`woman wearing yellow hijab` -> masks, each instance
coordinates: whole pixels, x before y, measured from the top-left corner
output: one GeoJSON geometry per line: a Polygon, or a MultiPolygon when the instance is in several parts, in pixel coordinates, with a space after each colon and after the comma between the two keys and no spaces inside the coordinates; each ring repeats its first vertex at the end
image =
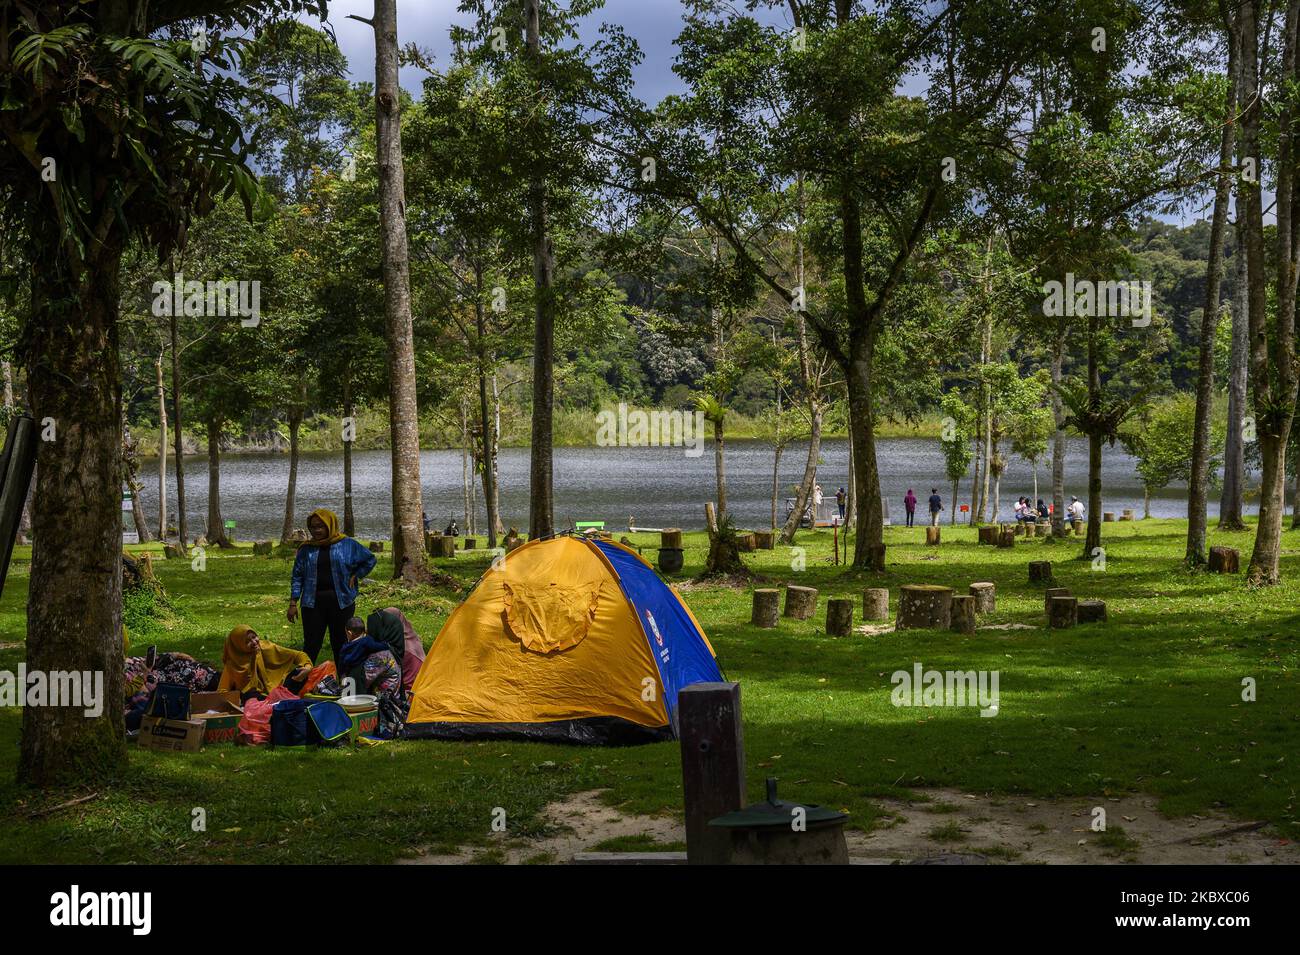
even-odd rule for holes
{"type": "Polygon", "coordinates": [[[374,555],[355,540],[342,534],[337,515],[327,509],[321,508],[312,512],[306,525],[312,538],[298,549],[291,578],[291,590],[287,616],[290,623],[295,623],[301,605],[303,624],[303,647],[313,663],[317,660],[327,628],[336,667],[339,649],[347,643],[346,623],[354,615],[358,580],[367,576],[377,563],[374,555]]]}
{"type": "Polygon", "coordinates": [[[229,633],[223,649],[223,669],[218,690],[235,690],[245,697],[250,695],[265,696],[291,676],[302,676],[312,662],[306,653],[264,641],[247,625],[238,625],[229,633]]]}

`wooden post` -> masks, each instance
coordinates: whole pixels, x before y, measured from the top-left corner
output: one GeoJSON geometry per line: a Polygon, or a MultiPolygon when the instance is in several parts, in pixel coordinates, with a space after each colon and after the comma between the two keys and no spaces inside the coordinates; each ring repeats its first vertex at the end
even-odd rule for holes
{"type": "Polygon", "coordinates": [[[772,587],[753,590],[751,625],[762,628],[772,628],[778,625],[780,591],[772,587]]]}
{"type": "Polygon", "coordinates": [[[873,621],[885,621],[889,619],[889,592],[887,588],[869,588],[863,592],[863,614],[864,620],[873,621]]]}
{"type": "Polygon", "coordinates": [[[994,613],[996,604],[996,587],[995,582],[973,582],[968,589],[969,595],[975,598],[975,604],[976,612],[980,614],[994,613]]]}
{"type": "Polygon", "coordinates": [[[1209,551],[1208,569],[1212,572],[1223,574],[1235,574],[1239,572],[1239,553],[1237,549],[1224,546],[1212,546],[1209,551]]]}
{"type": "Polygon", "coordinates": [[[715,509],[712,502],[705,502],[706,526],[710,537],[716,535],[718,528],[715,509]]]}
{"type": "Polygon", "coordinates": [[[1044,600],[1044,613],[1050,613],[1051,602],[1054,597],[1063,596],[1071,596],[1072,592],[1069,588],[1059,587],[1049,588],[1045,591],[1044,600]]]}
{"type": "Polygon", "coordinates": [[[816,607],[818,592],[815,588],[801,586],[790,584],[787,588],[784,612],[784,616],[799,619],[807,619],[813,616],[816,607]]]}
{"type": "Polygon", "coordinates": [[[846,598],[831,598],[828,602],[826,620],[826,631],[829,636],[847,636],[852,632],[853,612],[853,600],[846,598]]]}
{"type": "Polygon", "coordinates": [[[678,718],[682,768],[688,864],[728,864],[731,857],[732,835],[731,830],[708,827],[709,820],[743,807],[745,799],[745,768],[739,683],[696,683],[681,690],[678,697],[678,718]]]}
{"type": "Polygon", "coordinates": [[[953,595],[951,599],[950,622],[950,629],[954,632],[964,634],[974,634],[976,630],[976,614],[975,597],[970,595],[953,595]]]}
{"type": "Polygon", "coordinates": [[[673,528],[666,528],[661,531],[661,548],[679,549],[682,548],[682,530],[673,528]]]}

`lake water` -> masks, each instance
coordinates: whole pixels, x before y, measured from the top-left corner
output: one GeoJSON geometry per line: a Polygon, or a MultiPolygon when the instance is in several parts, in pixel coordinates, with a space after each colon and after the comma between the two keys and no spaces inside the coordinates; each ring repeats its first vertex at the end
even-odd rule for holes
{"type": "MultiPolygon", "coordinates": [[[[631,516],[639,526],[701,528],[704,522],[704,501],[712,499],[715,485],[713,449],[708,445],[700,456],[687,457],[683,448],[557,447],[554,465],[557,527],[581,520],[604,520],[609,528],[625,529],[631,516]]],[[[221,484],[223,517],[236,521],[238,539],[279,538],[288,472],[288,455],[227,454],[222,457],[221,484]]],[[[902,521],[902,498],[910,486],[923,501],[937,485],[947,508],[951,492],[937,440],[924,438],[888,438],[878,442],[878,459],[882,487],[893,521],[902,521]]],[[[769,524],[772,471],[772,447],[761,442],[737,441],[727,445],[728,507],[739,527],[763,527],[769,524]]],[[[353,455],[354,508],[359,538],[386,538],[390,533],[389,452],[368,450],[353,455]]],[[[440,528],[453,516],[463,524],[461,455],[456,451],[426,451],[421,458],[421,474],[426,512],[440,528]]],[[[327,506],[342,514],[342,454],[305,454],[300,462],[297,498],[299,524],[314,507],[327,506]]],[[[528,448],[504,448],[500,458],[503,521],[526,532],[528,511],[528,448]]],[[[1107,511],[1142,507],[1142,488],[1131,458],[1117,446],[1104,450],[1103,495],[1107,511]]],[[[823,442],[819,478],[825,494],[824,515],[832,513],[836,488],[847,484],[848,446],[844,439],[823,442]]],[[[192,535],[202,532],[206,519],[207,470],[205,456],[186,457],[187,510],[192,535]]],[[[1002,518],[1009,519],[1016,496],[1033,494],[1033,471],[1028,464],[1013,456],[1002,479],[1002,518]]],[[[1065,492],[1086,500],[1087,441],[1075,439],[1068,443],[1065,492]]],[[[779,520],[784,520],[784,501],[802,475],[807,445],[788,447],[782,457],[779,520]]],[[[1157,493],[1150,505],[1154,517],[1185,517],[1185,487],[1172,486],[1157,493]]],[[[142,504],[157,529],[157,460],[141,459],[139,472],[143,483],[142,504]]],[[[1038,468],[1039,496],[1050,499],[1050,465],[1038,468]]],[[[174,473],[169,459],[169,508],[175,521],[174,473]]],[[[970,479],[963,482],[959,503],[970,503],[970,479]]],[[[1217,513],[1217,495],[1212,495],[1211,512],[1217,513]]],[[[480,534],[483,510],[479,492],[480,534]]]]}

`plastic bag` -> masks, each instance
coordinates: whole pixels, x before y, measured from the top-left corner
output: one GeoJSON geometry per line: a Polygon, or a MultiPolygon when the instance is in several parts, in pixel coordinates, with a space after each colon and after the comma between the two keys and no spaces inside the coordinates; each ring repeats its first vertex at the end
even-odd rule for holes
{"type": "Polygon", "coordinates": [[[265,745],[271,741],[271,716],[274,705],[284,700],[297,699],[296,695],[282,687],[276,687],[266,700],[251,698],[245,702],[243,709],[244,715],[239,724],[238,731],[238,743],[245,745],[265,745]]]}

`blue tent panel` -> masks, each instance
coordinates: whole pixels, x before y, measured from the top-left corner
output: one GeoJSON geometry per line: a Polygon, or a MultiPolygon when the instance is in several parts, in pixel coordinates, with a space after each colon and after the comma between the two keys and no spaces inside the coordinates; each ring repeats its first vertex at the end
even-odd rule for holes
{"type": "Polygon", "coordinates": [[[677,697],[680,690],[695,683],[723,681],[722,675],[705,639],[675,593],[639,557],[608,541],[593,541],[614,567],[624,593],[636,611],[656,662],[665,692],[665,705],[674,733],[677,728],[677,697]]]}

